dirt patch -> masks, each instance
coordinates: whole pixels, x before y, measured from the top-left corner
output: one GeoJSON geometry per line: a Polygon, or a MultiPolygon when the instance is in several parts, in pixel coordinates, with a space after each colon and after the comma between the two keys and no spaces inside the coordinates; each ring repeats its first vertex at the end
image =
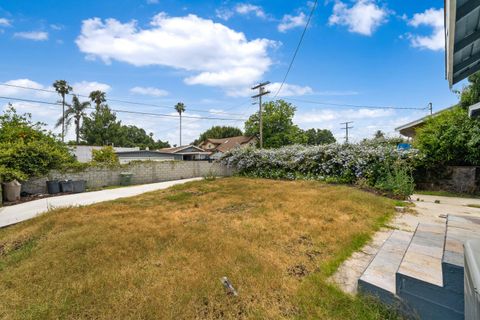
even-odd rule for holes
{"type": "Polygon", "coordinates": [[[287,269],[289,275],[298,278],[302,278],[306,276],[310,273],[305,265],[301,264],[290,267],[288,270],[287,269]]]}

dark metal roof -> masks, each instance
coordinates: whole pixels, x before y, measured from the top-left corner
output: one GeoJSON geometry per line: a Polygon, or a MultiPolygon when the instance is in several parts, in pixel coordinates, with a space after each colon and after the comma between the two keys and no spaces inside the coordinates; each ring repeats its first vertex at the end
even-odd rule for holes
{"type": "Polygon", "coordinates": [[[480,70],[480,0],[445,0],[445,26],[446,48],[446,75],[450,85],[456,84],[470,75],[480,70]]]}

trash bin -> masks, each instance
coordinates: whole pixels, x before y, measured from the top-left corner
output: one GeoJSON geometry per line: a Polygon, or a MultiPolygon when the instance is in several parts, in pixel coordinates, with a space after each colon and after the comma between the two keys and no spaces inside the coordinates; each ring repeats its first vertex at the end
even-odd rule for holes
{"type": "Polygon", "coordinates": [[[69,192],[73,192],[73,181],[71,180],[66,180],[64,181],[60,181],[60,191],[64,193],[69,192]]]}
{"type": "Polygon", "coordinates": [[[46,181],[47,190],[48,194],[56,194],[60,192],[60,185],[58,180],[53,180],[49,181],[46,181]]]}
{"type": "Polygon", "coordinates": [[[85,192],[86,188],[86,181],[84,180],[77,180],[72,182],[73,184],[73,192],[76,193],[80,193],[85,192]]]}
{"type": "Polygon", "coordinates": [[[125,186],[131,185],[131,182],[133,174],[131,173],[125,172],[120,174],[120,185],[125,186]]]}
{"type": "Polygon", "coordinates": [[[5,201],[13,202],[14,201],[20,200],[21,186],[21,185],[17,180],[13,180],[13,181],[5,183],[2,184],[3,188],[3,196],[5,201]]]}

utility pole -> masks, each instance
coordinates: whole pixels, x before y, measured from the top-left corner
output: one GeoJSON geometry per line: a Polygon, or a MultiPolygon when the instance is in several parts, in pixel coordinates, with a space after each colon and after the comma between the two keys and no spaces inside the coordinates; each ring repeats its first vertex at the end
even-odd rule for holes
{"type": "Polygon", "coordinates": [[[346,143],[350,142],[349,141],[349,129],[352,129],[353,127],[354,126],[350,126],[348,125],[354,122],[352,121],[347,121],[349,122],[340,123],[345,126],[341,128],[344,129],[346,133],[345,138],[346,143]]]}
{"type": "Polygon", "coordinates": [[[255,90],[259,89],[259,93],[251,97],[254,99],[257,98],[259,99],[259,123],[260,143],[260,148],[263,148],[263,123],[262,102],[262,96],[266,95],[270,93],[270,91],[266,91],[265,88],[266,84],[267,85],[271,83],[269,81],[258,84],[250,89],[255,90]]]}
{"type": "Polygon", "coordinates": [[[433,104],[431,102],[428,104],[428,108],[430,111],[430,115],[434,114],[433,113],[433,104]]]}

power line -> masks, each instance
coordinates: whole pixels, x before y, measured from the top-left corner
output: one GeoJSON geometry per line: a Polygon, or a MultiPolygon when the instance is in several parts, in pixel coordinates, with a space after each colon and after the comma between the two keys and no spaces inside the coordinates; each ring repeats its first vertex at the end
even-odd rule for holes
{"type": "MultiPolygon", "coordinates": [[[[135,105],[151,107],[161,108],[173,110],[174,107],[155,104],[138,102],[131,101],[111,98],[105,99],[108,101],[135,105]]],[[[16,85],[5,83],[0,83],[0,87],[1,86],[16,88],[37,91],[57,94],[57,92],[53,90],[39,88],[35,88],[24,86],[16,85]]],[[[243,114],[235,113],[229,113],[221,111],[211,111],[196,109],[190,109],[189,107],[188,111],[213,114],[224,115],[235,115],[239,116],[243,114]]],[[[85,98],[89,99],[89,96],[79,94],[71,93],[66,94],[72,96],[76,95],[76,96],[85,98]]]]}
{"type": "Polygon", "coordinates": [[[286,73],[280,86],[274,97],[275,98],[276,98],[283,87],[289,74],[295,60],[300,48],[307,30],[310,23],[312,17],[316,9],[318,0],[315,0],[308,18],[307,22],[299,40],[299,41],[295,50],[292,58],[286,73]]]}
{"type": "Polygon", "coordinates": [[[412,107],[404,107],[382,106],[361,105],[349,104],[345,104],[333,103],[317,101],[300,99],[294,98],[282,97],[283,99],[297,102],[301,102],[305,103],[322,105],[333,106],[345,107],[354,108],[375,109],[384,109],[405,110],[426,110],[426,108],[412,107]]]}
{"type": "MultiPolygon", "coordinates": [[[[156,113],[145,112],[116,109],[110,108],[112,111],[120,113],[135,114],[152,116],[172,118],[177,118],[177,115],[173,115],[156,113]]],[[[19,101],[33,103],[45,104],[52,105],[61,106],[61,103],[56,103],[44,101],[29,99],[19,98],[0,96],[0,99],[19,101]]],[[[209,120],[232,121],[244,121],[247,119],[233,118],[228,118],[208,117],[186,116],[182,116],[190,119],[209,120]]],[[[87,108],[95,110],[94,106],[87,108]]]]}

